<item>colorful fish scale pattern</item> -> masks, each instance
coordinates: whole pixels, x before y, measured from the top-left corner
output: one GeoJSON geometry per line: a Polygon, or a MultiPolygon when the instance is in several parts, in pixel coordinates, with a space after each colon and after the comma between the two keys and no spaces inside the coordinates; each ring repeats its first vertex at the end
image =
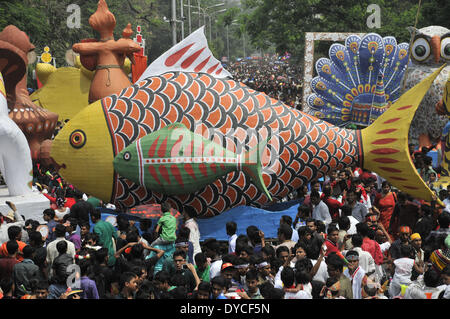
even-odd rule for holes
{"type": "MultiPolygon", "coordinates": [[[[270,138],[265,153],[273,156],[263,156],[263,179],[269,191],[275,200],[279,200],[309,181],[318,174],[325,174],[332,168],[342,168],[355,163],[359,164],[362,160],[357,131],[341,129],[287,106],[263,93],[255,91],[236,81],[216,78],[207,74],[172,72],[144,80],[124,90],[119,94],[102,99],[102,104],[111,134],[115,155],[135,140],[175,122],[180,122],[196,133],[200,126],[202,132],[216,132],[208,137],[229,150],[238,154],[257,145],[261,138],[270,138]],[[259,141],[256,134],[248,134],[251,130],[260,134],[259,141]]],[[[121,207],[132,207],[140,203],[156,203],[166,200],[179,209],[185,206],[194,207],[201,216],[210,217],[221,213],[227,209],[242,205],[261,207],[268,203],[267,196],[260,192],[242,172],[231,172],[193,194],[169,196],[154,192],[117,175],[115,179],[112,201],[121,207]]]]}

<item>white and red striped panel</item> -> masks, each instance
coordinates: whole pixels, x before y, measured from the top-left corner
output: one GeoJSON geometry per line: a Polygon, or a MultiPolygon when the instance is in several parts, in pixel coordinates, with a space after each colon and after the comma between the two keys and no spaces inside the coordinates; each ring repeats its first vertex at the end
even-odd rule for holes
{"type": "Polygon", "coordinates": [[[149,77],[160,75],[167,72],[176,72],[174,71],[201,73],[207,73],[217,78],[221,78],[232,77],[232,76],[213,55],[208,46],[207,40],[204,34],[204,27],[201,27],[167,51],[148,66],[137,82],[141,81],[149,77]]]}

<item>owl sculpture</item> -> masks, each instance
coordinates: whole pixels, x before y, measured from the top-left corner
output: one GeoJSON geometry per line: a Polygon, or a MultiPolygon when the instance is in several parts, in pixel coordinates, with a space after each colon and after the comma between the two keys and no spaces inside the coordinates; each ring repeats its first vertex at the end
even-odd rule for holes
{"type": "MultiPolygon", "coordinates": [[[[418,83],[444,64],[450,62],[450,29],[439,26],[430,26],[419,29],[410,28],[410,33],[415,31],[414,38],[411,43],[411,61],[405,75],[405,87],[404,92],[418,83]]],[[[436,103],[443,97],[443,89],[450,73],[450,65],[447,65],[438,76],[422,101],[414,117],[409,134],[410,142],[417,146],[421,135],[428,137],[431,143],[437,143],[444,127],[448,120],[447,116],[438,115],[435,109],[436,103]]]]}

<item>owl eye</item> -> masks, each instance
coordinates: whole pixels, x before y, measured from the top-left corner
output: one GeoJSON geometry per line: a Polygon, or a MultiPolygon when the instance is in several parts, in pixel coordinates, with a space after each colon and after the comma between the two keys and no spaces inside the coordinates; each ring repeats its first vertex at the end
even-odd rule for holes
{"type": "Polygon", "coordinates": [[[85,145],[86,141],[86,137],[85,133],[81,130],[76,130],[70,135],[69,140],[71,146],[77,149],[81,148],[85,145]]]}
{"type": "Polygon", "coordinates": [[[441,56],[445,59],[450,60],[450,37],[445,37],[441,42],[441,56]]]}
{"type": "Polygon", "coordinates": [[[411,53],[412,53],[413,58],[418,61],[421,62],[425,60],[429,57],[431,53],[431,49],[430,45],[426,39],[424,38],[417,38],[413,44],[411,53]]]}

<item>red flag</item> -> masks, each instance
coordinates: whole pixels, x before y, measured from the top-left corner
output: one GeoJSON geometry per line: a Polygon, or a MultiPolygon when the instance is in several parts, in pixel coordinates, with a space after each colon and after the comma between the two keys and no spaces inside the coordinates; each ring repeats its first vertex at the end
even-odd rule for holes
{"type": "Polygon", "coordinates": [[[147,56],[135,53],[134,55],[135,63],[132,67],[132,82],[135,83],[140,77],[143,74],[147,67],[147,56]]]}

